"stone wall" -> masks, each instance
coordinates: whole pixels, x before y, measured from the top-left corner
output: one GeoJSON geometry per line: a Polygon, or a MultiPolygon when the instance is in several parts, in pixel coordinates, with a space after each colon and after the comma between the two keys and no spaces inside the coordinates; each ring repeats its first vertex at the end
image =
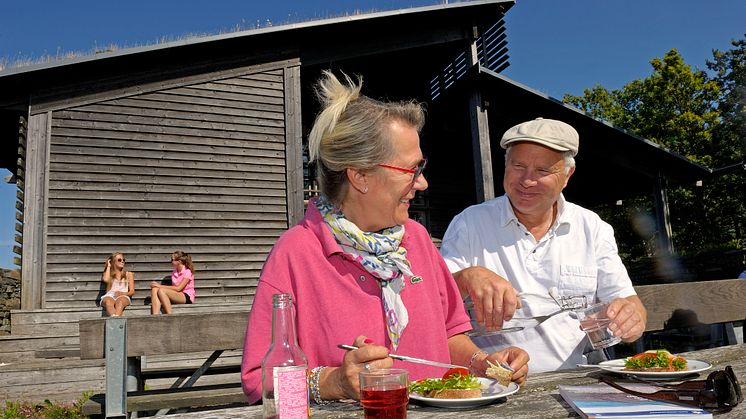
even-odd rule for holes
{"type": "Polygon", "coordinates": [[[11,310],[20,309],[20,271],[16,270],[0,269],[0,335],[6,335],[11,333],[10,313],[11,310]]]}

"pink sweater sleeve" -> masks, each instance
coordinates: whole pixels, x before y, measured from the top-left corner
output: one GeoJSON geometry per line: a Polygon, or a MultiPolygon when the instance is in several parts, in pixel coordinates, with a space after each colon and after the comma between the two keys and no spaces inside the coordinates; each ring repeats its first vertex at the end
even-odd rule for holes
{"type": "MultiPolygon", "coordinates": [[[[265,281],[260,280],[249,317],[245,340],[241,368],[241,378],[243,390],[251,404],[261,400],[262,392],[261,362],[269,347],[272,337],[272,295],[282,292],[265,281]]],[[[261,276],[264,277],[267,267],[261,276]]]]}

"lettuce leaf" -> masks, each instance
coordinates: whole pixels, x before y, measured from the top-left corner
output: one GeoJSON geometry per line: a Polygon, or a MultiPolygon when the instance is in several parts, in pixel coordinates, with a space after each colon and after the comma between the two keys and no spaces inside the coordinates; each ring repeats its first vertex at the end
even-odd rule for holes
{"type": "Polygon", "coordinates": [[[686,368],[686,360],[681,357],[676,357],[672,355],[666,350],[657,350],[642,353],[626,359],[624,363],[627,369],[636,370],[642,370],[650,368],[659,368],[670,369],[676,371],[682,370],[686,368]]]}
{"type": "Polygon", "coordinates": [[[425,395],[429,392],[434,390],[453,389],[470,389],[481,388],[481,383],[472,375],[453,374],[448,379],[423,379],[412,382],[409,386],[410,392],[416,392],[425,395]]]}

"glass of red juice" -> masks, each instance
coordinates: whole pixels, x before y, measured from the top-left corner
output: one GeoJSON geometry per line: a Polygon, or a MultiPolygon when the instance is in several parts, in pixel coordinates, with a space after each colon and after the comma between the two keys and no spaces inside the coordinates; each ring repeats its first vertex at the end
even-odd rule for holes
{"type": "Polygon", "coordinates": [[[407,417],[407,406],[409,398],[408,385],[408,372],[403,369],[376,369],[369,371],[364,371],[359,374],[361,397],[361,401],[366,419],[403,419],[407,417]]]}

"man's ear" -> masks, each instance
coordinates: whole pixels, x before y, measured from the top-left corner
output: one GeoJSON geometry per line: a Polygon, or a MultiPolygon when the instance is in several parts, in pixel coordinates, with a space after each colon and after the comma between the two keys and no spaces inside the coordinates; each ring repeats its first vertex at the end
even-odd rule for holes
{"type": "Polygon", "coordinates": [[[346,168],[346,175],[349,183],[351,187],[355,189],[359,192],[363,194],[367,193],[368,191],[367,174],[363,171],[357,169],[351,168],[346,168]]]}
{"type": "Polygon", "coordinates": [[[575,166],[572,166],[567,174],[564,182],[563,189],[566,187],[571,176],[573,175],[576,168],[575,166]]]}

